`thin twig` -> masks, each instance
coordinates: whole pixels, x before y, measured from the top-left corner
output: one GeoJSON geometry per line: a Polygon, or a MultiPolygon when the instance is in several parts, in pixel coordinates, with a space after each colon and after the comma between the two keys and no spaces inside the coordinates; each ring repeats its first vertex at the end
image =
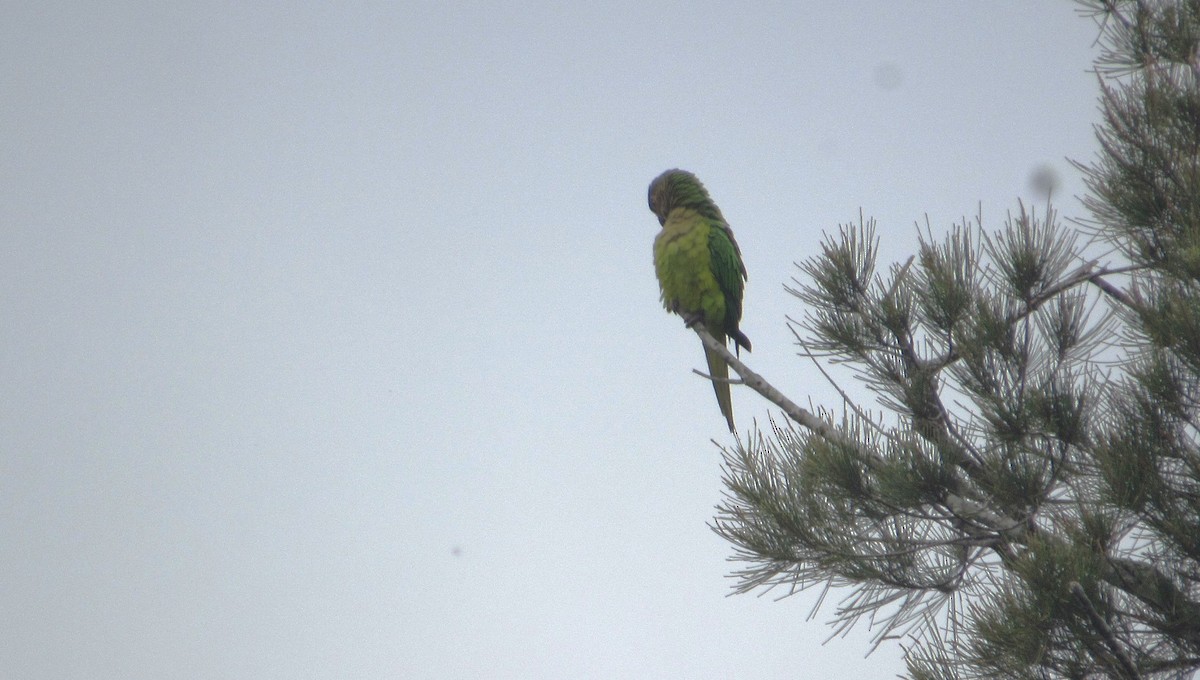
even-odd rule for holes
{"type": "Polygon", "coordinates": [[[692,372],[697,375],[710,381],[724,383],[732,385],[741,385],[745,384],[744,380],[733,378],[725,378],[715,377],[698,369],[692,369],[692,372]]]}
{"type": "Polygon", "coordinates": [[[1125,676],[1131,680],[1139,680],[1141,676],[1127,653],[1103,618],[1096,609],[1079,582],[1071,581],[1069,585],[1070,592],[1082,606],[1092,624],[1104,639],[1120,666],[1125,676]]]}
{"type": "Polygon", "coordinates": [[[884,437],[893,441],[899,441],[896,437],[878,424],[854,402],[841,386],[833,378],[812,352],[801,336],[796,330],[794,325],[789,324],[788,328],[796,339],[798,344],[817,369],[824,377],[827,383],[835,389],[843,399],[843,403],[848,406],[857,414],[861,421],[866,423],[884,437]]]}

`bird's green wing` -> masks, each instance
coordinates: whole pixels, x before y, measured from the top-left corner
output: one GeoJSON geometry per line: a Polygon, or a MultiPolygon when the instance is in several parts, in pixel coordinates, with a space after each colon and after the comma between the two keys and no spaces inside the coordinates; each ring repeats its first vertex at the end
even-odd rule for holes
{"type": "Polygon", "coordinates": [[[744,285],[747,275],[739,249],[728,226],[718,222],[710,229],[708,241],[713,274],[725,299],[726,315],[720,332],[736,335],[730,331],[736,331],[742,315],[742,304],[744,285]]]}

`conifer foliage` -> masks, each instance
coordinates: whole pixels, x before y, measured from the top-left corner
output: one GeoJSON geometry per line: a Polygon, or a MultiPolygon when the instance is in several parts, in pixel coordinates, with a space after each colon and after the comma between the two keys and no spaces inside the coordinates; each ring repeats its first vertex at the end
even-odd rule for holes
{"type": "Polygon", "coordinates": [[[1080,9],[1099,25],[1100,149],[1094,161],[1078,164],[1089,189],[1082,218],[1065,222],[1053,210],[1019,206],[1000,229],[964,222],[938,238],[927,228],[912,259],[880,271],[873,223],[867,220],[826,238],[820,254],[802,263],[792,291],[806,312],[793,326],[803,353],[822,363],[846,363],[879,396],[879,404],[845,403],[843,418],[809,413],[778,397],[790,419],[724,452],[727,493],[713,527],[736,547],[738,589],[834,587],[850,594],[832,606],[835,631],[869,619],[878,641],[899,640],[913,678],[1177,678],[1200,669],[1200,1],[1089,0],[1080,9]]]}

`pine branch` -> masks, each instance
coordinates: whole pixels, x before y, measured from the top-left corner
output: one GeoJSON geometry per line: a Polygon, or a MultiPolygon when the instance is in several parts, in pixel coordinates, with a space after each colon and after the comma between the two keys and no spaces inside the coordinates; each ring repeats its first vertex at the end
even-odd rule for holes
{"type": "MultiPolygon", "coordinates": [[[[1100,575],[1104,582],[1140,600],[1156,611],[1172,613],[1175,620],[1192,622],[1193,628],[1177,631],[1178,635],[1193,644],[1200,645],[1200,627],[1195,627],[1200,620],[1200,605],[1179,589],[1167,575],[1157,567],[1133,559],[1113,558],[1107,562],[1100,575]]],[[[961,480],[954,480],[943,500],[944,506],[958,522],[956,527],[971,537],[962,544],[989,548],[997,553],[1005,563],[1015,556],[1013,546],[1025,547],[1036,528],[1027,522],[1006,517],[984,504],[971,499],[961,493],[961,480]]],[[[711,335],[700,322],[691,326],[707,349],[720,355],[741,378],[741,382],[781,409],[792,420],[813,433],[832,442],[861,449],[861,443],[847,435],[832,423],[799,406],[744,363],[711,335]]],[[[865,460],[877,468],[884,464],[876,454],[868,453],[865,460]]],[[[1061,539],[1041,532],[1041,540],[1056,542],[1061,539]]]]}
{"type": "MultiPolygon", "coordinates": [[[[810,431],[830,441],[854,448],[860,448],[860,443],[845,434],[830,422],[819,417],[796,404],[759,374],[752,370],[709,333],[702,323],[696,323],[691,326],[706,348],[720,355],[739,376],[744,384],[784,411],[789,418],[810,431]]],[[[947,494],[944,502],[946,507],[955,517],[963,522],[962,528],[970,533],[979,543],[997,550],[1004,556],[1009,555],[1005,545],[1009,542],[1021,543],[1025,540],[1028,529],[1026,522],[1005,517],[984,505],[961,495],[961,488],[954,488],[947,494]]],[[[876,466],[883,466],[883,461],[873,454],[868,454],[876,466]]]]}
{"type": "Polygon", "coordinates": [[[743,383],[780,408],[793,420],[802,426],[826,438],[845,443],[851,441],[846,438],[830,423],[820,418],[793,402],[780,391],[768,382],[760,375],[750,369],[723,344],[717,341],[707,330],[702,323],[693,323],[692,328],[700,338],[706,348],[720,355],[741,378],[743,383]]]}

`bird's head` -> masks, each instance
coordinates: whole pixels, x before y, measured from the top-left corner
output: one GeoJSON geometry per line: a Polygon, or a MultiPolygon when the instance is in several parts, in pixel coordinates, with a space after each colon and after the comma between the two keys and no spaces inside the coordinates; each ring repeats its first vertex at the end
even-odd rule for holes
{"type": "Polygon", "coordinates": [[[691,206],[711,202],[705,188],[695,175],[687,171],[678,169],[671,169],[662,173],[651,182],[648,192],[648,202],[650,210],[656,215],[661,225],[665,223],[672,209],[682,206],[691,206]]]}

